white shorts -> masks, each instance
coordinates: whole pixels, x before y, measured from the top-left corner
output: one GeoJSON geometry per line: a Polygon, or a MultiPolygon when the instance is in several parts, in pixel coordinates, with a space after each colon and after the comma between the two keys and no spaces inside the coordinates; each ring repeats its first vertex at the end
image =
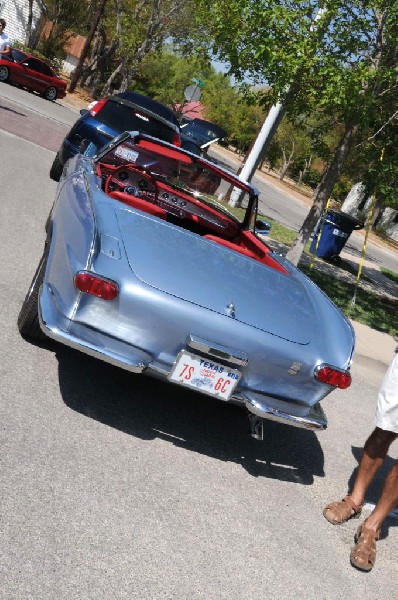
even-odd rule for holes
{"type": "Polygon", "coordinates": [[[384,430],[396,433],[398,433],[398,353],[396,353],[385,375],[378,393],[376,416],[376,426],[384,430]]]}

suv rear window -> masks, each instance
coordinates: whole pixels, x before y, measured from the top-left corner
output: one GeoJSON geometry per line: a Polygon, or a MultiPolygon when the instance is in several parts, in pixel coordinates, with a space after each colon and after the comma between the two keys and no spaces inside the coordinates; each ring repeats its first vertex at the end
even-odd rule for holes
{"type": "Polygon", "coordinates": [[[172,129],[167,127],[164,123],[160,122],[149,116],[145,112],[141,112],[125,105],[110,100],[104,106],[96,115],[95,119],[114,130],[120,133],[127,131],[139,131],[168,142],[173,143],[175,139],[176,133],[172,129]]]}

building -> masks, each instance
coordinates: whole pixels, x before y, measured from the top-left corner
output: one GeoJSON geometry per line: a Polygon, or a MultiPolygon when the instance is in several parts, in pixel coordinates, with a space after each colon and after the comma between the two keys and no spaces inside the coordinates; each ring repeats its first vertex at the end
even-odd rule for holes
{"type": "MultiPolygon", "coordinates": [[[[11,43],[17,41],[22,43],[26,43],[26,37],[29,15],[29,0],[0,0],[0,16],[7,22],[6,31],[11,40],[11,43]]],[[[40,32],[41,26],[45,18],[45,3],[40,0],[33,0],[32,11],[32,24],[30,45],[35,42],[40,32]]]]}
{"type": "Polygon", "coordinates": [[[87,38],[80,35],[72,35],[68,40],[65,46],[66,57],[63,62],[62,67],[63,72],[70,75],[77,65],[82,51],[87,38]]]}
{"type": "MultiPolygon", "coordinates": [[[[84,45],[86,40],[86,38],[80,35],[77,35],[69,31],[66,36],[67,40],[64,46],[65,54],[65,58],[62,64],[62,72],[69,76],[76,67],[84,45]]],[[[44,38],[49,37],[53,26],[53,21],[47,21],[44,26],[41,33],[44,38]]]]}
{"type": "Polygon", "coordinates": [[[194,101],[190,102],[185,102],[182,104],[175,104],[174,108],[182,117],[186,117],[188,119],[192,119],[197,118],[204,119],[204,108],[203,104],[199,101],[194,101]]]}

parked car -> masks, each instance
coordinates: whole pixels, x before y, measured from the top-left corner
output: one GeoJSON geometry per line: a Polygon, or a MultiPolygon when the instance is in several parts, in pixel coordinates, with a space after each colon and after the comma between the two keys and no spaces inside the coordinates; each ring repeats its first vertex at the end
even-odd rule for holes
{"type": "Polygon", "coordinates": [[[213,123],[202,119],[196,118],[190,119],[184,117],[180,125],[181,131],[182,146],[185,148],[198,154],[206,154],[210,145],[226,138],[228,134],[224,129],[213,123]],[[201,150],[195,151],[195,147],[201,150]]]}
{"type": "Polygon", "coordinates": [[[62,80],[46,62],[34,56],[15,48],[11,48],[11,55],[3,55],[0,59],[0,82],[10,82],[40,93],[47,100],[53,101],[66,95],[66,82],[62,80]]]}
{"type": "Polygon", "coordinates": [[[353,327],[327,296],[284,257],[276,254],[254,233],[258,206],[257,190],[215,164],[163,141],[135,132],[124,132],[92,157],[78,154],[66,164],[47,223],[44,252],[18,317],[18,328],[25,338],[43,339],[47,337],[132,372],[150,375],[230,403],[237,403],[247,408],[254,436],[259,438],[259,426],[265,418],[312,429],[325,429],[327,421],[319,402],[336,388],[346,388],[351,384],[350,368],[354,345],[353,327]],[[243,208],[237,216],[228,211],[228,192],[236,187],[241,192],[243,208]]]}
{"type": "Polygon", "coordinates": [[[91,103],[88,108],[80,111],[81,115],[64,139],[59,150],[56,155],[50,170],[50,177],[59,182],[63,167],[69,158],[79,153],[82,144],[94,144],[98,149],[106,144],[110,139],[127,130],[138,130],[176,145],[180,145],[180,131],[178,121],[173,111],[159,102],[136,92],[126,91],[104,99],[91,103]]]}

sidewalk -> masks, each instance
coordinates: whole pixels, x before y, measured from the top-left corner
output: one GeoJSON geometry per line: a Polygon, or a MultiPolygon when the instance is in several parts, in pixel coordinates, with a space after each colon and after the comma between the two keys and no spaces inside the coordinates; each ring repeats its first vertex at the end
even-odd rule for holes
{"type": "Polygon", "coordinates": [[[356,337],[356,347],[353,362],[353,370],[376,386],[379,386],[389,364],[393,356],[398,343],[391,335],[374,330],[367,326],[355,321],[351,321],[355,331],[356,337]]]}

